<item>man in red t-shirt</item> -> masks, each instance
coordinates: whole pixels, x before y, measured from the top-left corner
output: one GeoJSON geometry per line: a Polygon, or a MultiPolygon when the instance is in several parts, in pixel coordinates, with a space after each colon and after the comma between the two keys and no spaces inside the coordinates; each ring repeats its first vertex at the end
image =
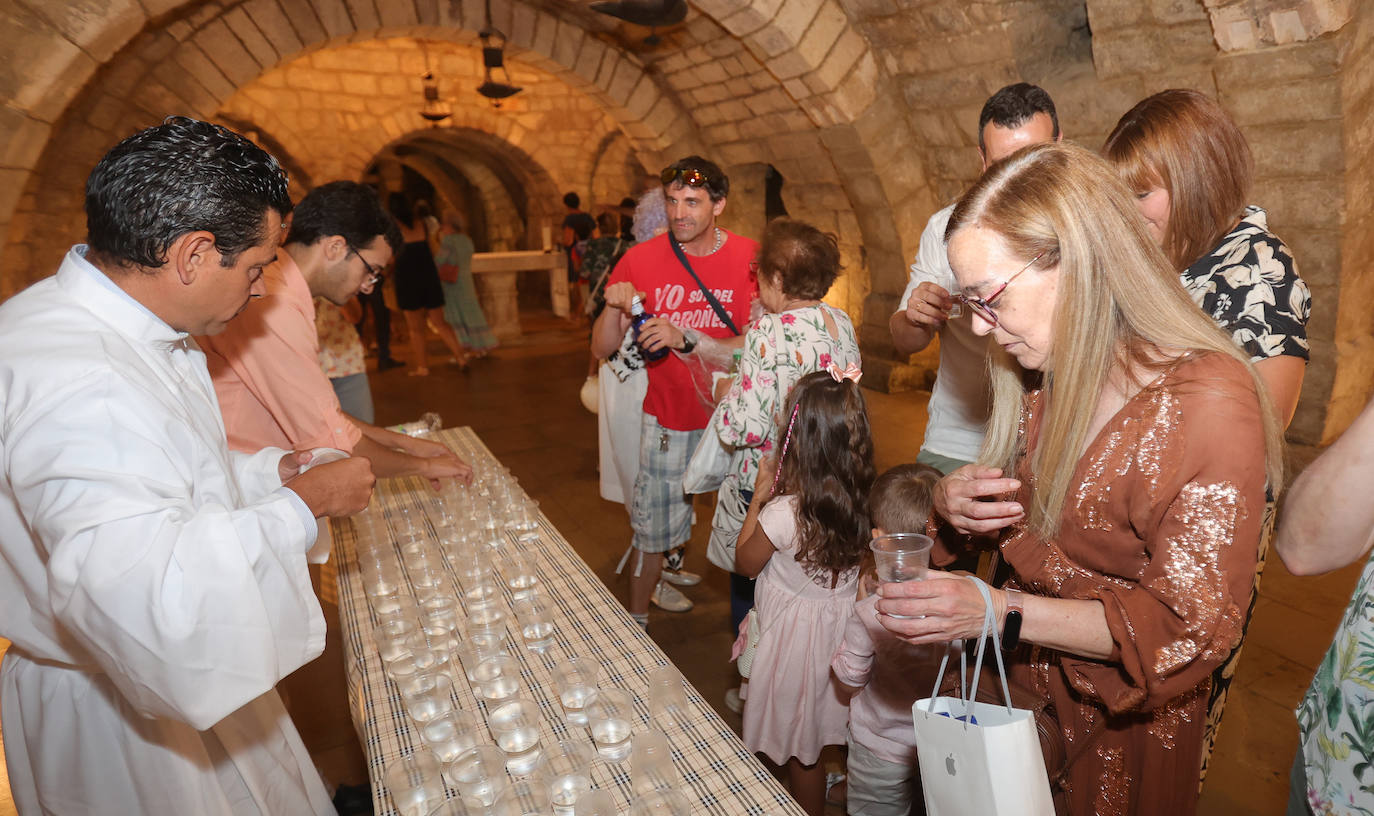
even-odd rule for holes
{"type": "Polygon", "coordinates": [[[700,395],[683,357],[693,353],[699,335],[743,344],[714,311],[700,287],[674,252],[671,241],[679,243],[692,269],[719,302],[739,332],[744,332],[757,287],[750,270],[758,243],[720,228],[715,222],[725,206],[730,181],[717,165],[694,155],[670,165],[662,174],[669,232],[631,248],[616,265],[605,290],[606,308],[593,326],[592,353],[603,359],[617,349],[630,325],[631,300],[638,295],[653,318],[645,324],[638,339],[645,350],[672,349],[666,358],[647,364],[648,383],[640,439],[640,466],[630,505],[633,545],[640,557],[631,570],[630,613],[641,625],[646,625],[649,602],[662,573],[663,553],[689,540],[691,531],[691,498],[682,491],[682,475],[710,417],[711,405],[700,395]]]}

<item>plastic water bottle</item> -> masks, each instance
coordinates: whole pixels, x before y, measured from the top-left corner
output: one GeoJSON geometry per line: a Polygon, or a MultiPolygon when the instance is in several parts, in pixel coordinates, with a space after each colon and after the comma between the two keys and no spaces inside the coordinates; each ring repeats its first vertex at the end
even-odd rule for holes
{"type": "Polygon", "coordinates": [[[636,343],[639,347],[645,360],[649,362],[657,361],[667,356],[669,350],[665,345],[652,352],[643,347],[639,340],[640,333],[645,322],[654,316],[645,310],[641,298],[637,295],[632,299],[631,308],[631,323],[636,343]]]}

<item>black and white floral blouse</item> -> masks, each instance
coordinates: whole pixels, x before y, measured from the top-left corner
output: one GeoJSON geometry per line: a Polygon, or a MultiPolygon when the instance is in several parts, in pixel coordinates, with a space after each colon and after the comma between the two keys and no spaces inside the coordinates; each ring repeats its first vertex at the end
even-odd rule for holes
{"type": "Polygon", "coordinates": [[[1250,354],[1252,362],[1283,355],[1309,360],[1310,355],[1305,326],[1310,316],[1311,300],[1309,289],[1299,275],[1291,252],[1282,240],[1268,231],[1266,214],[1263,209],[1251,206],[1246,209],[1243,219],[1210,253],[1192,264],[1181,275],[1182,283],[1203,311],[1230,333],[1234,341],[1250,354]]]}

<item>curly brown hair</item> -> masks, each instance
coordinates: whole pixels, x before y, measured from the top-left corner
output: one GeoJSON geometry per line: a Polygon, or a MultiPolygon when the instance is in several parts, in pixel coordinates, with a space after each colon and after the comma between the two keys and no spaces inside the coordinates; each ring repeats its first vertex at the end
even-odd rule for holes
{"type": "Polygon", "coordinates": [[[835,236],[824,232],[805,222],[786,218],[776,218],[767,225],[757,254],[758,274],[776,282],[783,293],[790,297],[807,300],[816,300],[825,296],[837,278],[841,269],[839,248],[835,236]]]}
{"type": "Polygon", "coordinates": [[[797,495],[798,548],[795,559],[812,573],[832,572],[832,587],[841,573],[859,565],[871,534],[866,499],[875,477],[872,442],[865,400],[856,381],[837,380],[826,371],[810,373],[798,381],[790,395],[787,416],[791,417],[781,457],[778,494],[797,495]]]}

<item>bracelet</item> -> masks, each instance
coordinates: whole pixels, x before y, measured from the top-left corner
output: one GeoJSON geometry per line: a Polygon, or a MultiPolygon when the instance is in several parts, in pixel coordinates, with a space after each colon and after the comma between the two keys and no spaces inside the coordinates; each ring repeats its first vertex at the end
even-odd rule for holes
{"type": "Polygon", "coordinates": [[[695,349],[696,344],[685,332],[683,335],[683,345],[679,352],[686,354],[691,353],[695,349]]]}

